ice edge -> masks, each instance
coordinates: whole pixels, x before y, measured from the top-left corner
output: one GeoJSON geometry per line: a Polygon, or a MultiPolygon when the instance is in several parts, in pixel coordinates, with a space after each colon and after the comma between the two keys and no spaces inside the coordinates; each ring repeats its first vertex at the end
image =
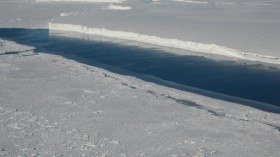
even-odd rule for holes
{"type": "Polygon", "coordinates": [[[84,34],[88,34],[118,39],[135,41],[145,43],[152,44],[160,46],[176,48],[186,50],[197,52],[212,54],[220,55],[230,57],[249,60],[254,60],[263,62],[276,64],[280,64],[278,57],[269,56],[251,53],[244,52],[237,50],[221,46],[214,44],[207,44],[181,40],[175,39],[162,38],[160,37],[141,34],[136,33],[132,32],[117,31],[109,30],[102,28],[93,28],[81,25],[68,24],[54,23],[49,23],[47,27],[51,30],[68,31],[72,32],[76,32],[84,34]]]}

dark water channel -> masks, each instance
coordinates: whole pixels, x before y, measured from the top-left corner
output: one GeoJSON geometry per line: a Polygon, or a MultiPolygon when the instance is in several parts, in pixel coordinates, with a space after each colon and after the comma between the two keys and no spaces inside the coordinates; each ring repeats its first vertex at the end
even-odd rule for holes
{"type": "Polygon", "coordinates": [[[138,74],[150,75],[160,79],[169,81],[184,86],[188,86],[232,96],[269,104],[280,106],[280,72],[278,68],[267,66],[257,62],[241,61],[235,61],[215,60],[204,57],[192,55],[176,55],[163,50],[152,48],[146,48],[122,44],[74,38],[61,37],[57,36],[50,36],[48,30],[16,29],[3,29],[0,29],[0,38],[5,38],[25,45],[35,46],[37,52],[41,52],[52,53],[62,55],[69,55],[74,56],[99,63],[122,69],[138,74]]]}

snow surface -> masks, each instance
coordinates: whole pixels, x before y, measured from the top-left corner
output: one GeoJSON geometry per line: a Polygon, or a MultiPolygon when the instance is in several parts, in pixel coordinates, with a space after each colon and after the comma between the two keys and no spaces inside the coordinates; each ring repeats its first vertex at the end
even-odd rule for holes
{"type": "Polygon", "coordinates": [[[201,1],[197,1],[183,0],[174,0],[172,1],[183,2],[190,3],[203,4],[207,4],[210,2],[201,1]]]}
{"type": "MultiPolygon", "coordinates": [[[[132,77],[112,73],[103,69],[82,64],[72,60],[42,52],[35,54],[35,48],[0,39],[0,156],[174,156],[245,156],[249,157],[262,156],[280,156],[280,115],[266,112],[242,105],[161,86],[132,77]]],[[[130,10],[122,11],[108,9],[108,3],[76,2],[37,2],[33,0],[0,0],[0,28],[48,28],[49,23],[69,24],[70,26],[79,25],[85,28],[102,28],[107,31],[130,32],[136,35],[154,36],[155,39],[175,39],[175,41],[190,41],[197,43],[214,44],[244,52],[276,57],[280,57],[279,51],[280,47],[279,9],[280,5],[278,0],[205,0],[208,4],[185,3],[168,0],[143,0],[139,1],[127,0],[121,4],[132,8],[130,10]]]]}
{"type": "MultiPolygon", "coordinates": [[[[165,39],[173,39],[181,41],[189,41],[193,43],[201,43],[209,45],[218,45],[225,48],[248,54],[250,59],[250,54],[257,54],[252,58],[267,62],[262,56],[271,56],[268,58],[274,58],[268,62],[280,63],[279,43],[280,39],[280,1],[276,0],[269,0],[265,1],[259,0],[215,0],[193,1],[194,2],[206,2],[202,4],[196,3],[190,3],[184,0],[186,3],[170,0],[160,0],[156,1],[150,0],[141,0],[143,1],[129,0],[125,1],[121,4],[132,9],[124,11],[108,9],[108,3],[97,3],[85,2],[81,3],[73,2],[48,2],[44,3],[33,1],[10,1],[12,2],[1,0],[0,10],[1,27],[17,27],[48,28],[48,23],[55,23],[77,25],[87,26],[89,28],[103,28],[107,30],[126,32],[131,32],[144,35],[153,36],[165,39]],[[70,13],[68,16],[60,16],[61,14],[70,13]]],[[[227,53],[222,55],[228,55],[227,53]]]]}
{"type": "Polygon", "coordinates": [[[121,3],[127,0],[37,0],[35,1],[42,2],[87,2],[102,3],[121,3]]]}
{"type": "Polygon", "coordinates": [[[280,132],[280,115],[266,112],[236,104],[210,98],[187,92],[183,92],[143,81],[132,77],[118,75],[102,69],[85,65],[74,61],[57,56],[43,53],[33,53],[34,48],[7,41],[0,39],[0,127],[0,156],[7,156],[249,156],[279,156],[280,132]]]}
{"type": "Polygon", "coordinates": [[[128,6],[123,6],[110,4],[108,7],[108,9],[115,10],[129,10],[132,8],[128,6]]]}

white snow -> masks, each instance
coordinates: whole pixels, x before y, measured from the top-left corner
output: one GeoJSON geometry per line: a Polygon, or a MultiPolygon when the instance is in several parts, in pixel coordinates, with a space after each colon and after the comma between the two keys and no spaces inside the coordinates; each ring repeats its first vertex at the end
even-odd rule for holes
{"type": "Polygon", "coordinates": [[[42,2],[87,2],[102,3],[122,3],[126,1],[127,0],[37,0],[35,1],[42,2]]]}
{"type": "Polygon", "coordinates": [[[78,15],[80,13],[78,12],[67,12],[65,13],[60,13],[61,18],[62,17],[65,16],[69,16],[78,15]]]}
{"type": "Polygon", "coordinates": [[[132,8],[128,6],[123,6],[111,4],[108,6],[108,9],[115,10],[129,10],[132,8]]]}
{"type": "MultiPolygon", "coordinates": [[[[224,101],[189,92],[185,92],[144,81],[128,75],[119,75],[103,69],[83,64],[60,56],[52,55],[47,52],[35,52],[35,47],[20,44],[0,38],[0,156],[133,156],[245,156],[249,157],[262,156],[280,156],[280,115],[263,111],[239,104],[224,101]]],[[[194,1],[182,0],[188,3],[180,3],[168,0],[161,0],[157,4],[155,0],[128,1],[114,0],[103,1],[99,0],[90,1],[107,3],[80,3],[72,1],[42,3],[29,0],[18,1],[0,0],[0,28],[50,28],[58,30],[77,32],[154,44],[158,45],[241,58],[259,60],[279,64],[280,51],[279,1],[275,0],[264,1],[260,0],[203,0],[203,5],[194,5],[194,1]],[[108,3],[123,2],[121,7],[129,6],[134,9],[123,11],[113,11],[108,9],[108,3]],[[233,5],[219,5],[228,3],[233,5]]]]}
{"type": "Polygon", "coordinates": [[[197,1],[183,0],[174,0],[172,1],[181,2],[191,3],[200,4],[208,4],[208,2],[201,1],[197,1]]]}

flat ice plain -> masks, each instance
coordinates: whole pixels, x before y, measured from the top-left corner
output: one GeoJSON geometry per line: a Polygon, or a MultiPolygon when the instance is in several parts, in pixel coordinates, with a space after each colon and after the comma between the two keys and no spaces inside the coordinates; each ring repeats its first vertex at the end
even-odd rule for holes
{"type": "MultiPolygon", "coordinates": [[[[22,45],[0,38],[0,156],[250,156],[279,156],[280,134],[280,114],[269,113],[239,104],[235,104],[191,93],[173,89],[142,81],[136,78],[115,74],[99,68],[89,66],[57,56],[44,53],[34,53],[34,47],[22,45]]],[[[115,5],[130,6],[130,10],[116,10],[109,9],[109,3],[84,2],[56,2],[14,1],[0,0],[0,28],[48,28],[49,23],[71,24],[119,31],[132,32],[165,38],[219,45],[242,51],[268,56],[279,57],[279,12],[279,2],[274,0],[266,1],[202,1],[208,3],[195,3],[191,1],[144,0],[140,1],[129,0],[115,5]]]]}
{"type": "MultiPolygon", "coordinates": [[[[80,26],[99,29],[108,30],[115,32],[121,32],[117,38],[127,38],[127,33],[131,32],[135,35],[145,35],[151,37],[148,41],[158,42],[165,46],[164,41],[158,41],[158,39],[169,39],[168,42],[173,41],[173,47],[181,48],[183,46],[193,50],[230,56],[279,64],[280,62],[279,46],[278,42],[280,39],[280,21],[279,23],[280,10],[279,12],[280,2],[276,0],[263,1],[259,0],[244,0],[246,1],[233,0],[183,1],[161,0],[160,1],[146,0],[139,1],[133,0],[114,0],[121,3],[105,3],[111,1],[103,1],[104,3],[94,0],[89,2],[50,1],[47,0],[43,2],[37,1],[22,2],[23,4],[19,6],[12,6],[16,8],[12,10],[7,10],[7,6],[12,2],[4,1],[1,10],[3,13],[1,18],[3,27],[18,27],[49,28],[48,22],[54,24],[62,24],[62,28],[54,27],[50,28],[64,30],[63,28],[73,31],[81,31],[75,27],[70,28],[65,26],[80,26]],[[186,42],[189,44],[178,44],[178,41],[186,42]],[[60,16],[60,14],[66,14],[71,16],[60,16]],[[26,10],[30,10],[27,14],[26,10]],[[195,45],[197,49],[193,49],[195,45]],[[155,41],[152,38],[156,37],[155,41]]],[[[144,42],[146,38],[142,40],[137,39],[144,42]]],[[[82,33],[91,33],[85,31],[82,33]]]]}

